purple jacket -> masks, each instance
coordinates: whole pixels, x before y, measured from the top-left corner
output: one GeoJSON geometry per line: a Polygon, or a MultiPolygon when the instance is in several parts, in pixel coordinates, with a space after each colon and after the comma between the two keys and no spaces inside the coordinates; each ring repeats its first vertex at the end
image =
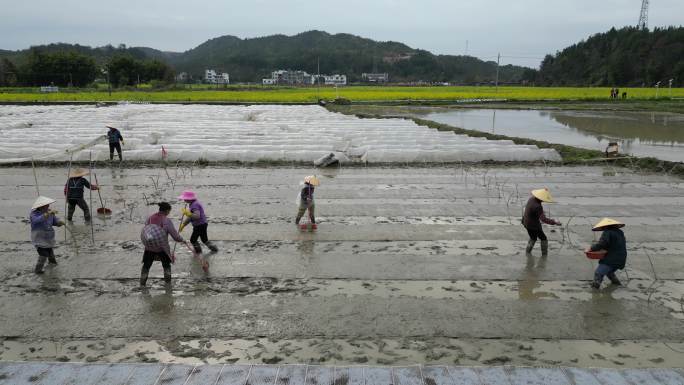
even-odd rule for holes
{"type": "Polygon", "coordinates": [[[57,226],[59,220],[55,215],[51,215],[46,218],[44,214],[38,210],[33,210],[30,212],[31,232],[31,242],[35,247],[44,248],[53,248],[55,245],[55,232],[52,226],[57,226]]]}
{"type": "Polygon", "coordinates": [[[189,206],[189,210],[194,214],[190,217],[190,221],[193,226],[203,225],[208,223],[204,210],[203,206],[198,200],[194,200],[189,206]]]}

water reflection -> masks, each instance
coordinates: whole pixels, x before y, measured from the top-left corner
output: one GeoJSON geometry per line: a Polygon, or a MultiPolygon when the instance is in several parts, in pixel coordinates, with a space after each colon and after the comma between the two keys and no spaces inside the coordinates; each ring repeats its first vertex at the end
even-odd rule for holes
{"type": "Polygon", "coordinates": [[[448,110],[430,113],[424,118],[463,128],[516,137],[522,137],[570,145],[603,151],[611,140],[618,142],[622,153],[629,153],[639,156],[651,156],[666,160],[684,161],[684,115],[671,113],[647,112],[593,111],[508,110],[485,109],[465,109],[461,110],[448,110]]]}

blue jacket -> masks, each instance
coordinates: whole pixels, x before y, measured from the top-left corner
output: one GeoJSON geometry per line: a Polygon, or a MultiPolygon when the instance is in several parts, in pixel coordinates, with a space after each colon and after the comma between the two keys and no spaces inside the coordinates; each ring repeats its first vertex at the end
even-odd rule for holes
{"type": "Polygon", "coordinates": [[[598,263],[606,265],[619,269],[623,269],[625,267],[627,254],[626,247],[626,239],[623,232],[618,228],[609,228],[604,230],[599,241],[591,246],[591,251],[607,250],[607,254],[598,263]]]}
{"type": "Polygon", "coordinates": [[[79,199],[83,198],[84,194],[84,187],[91,189],[92,188],[88,180],[82,177],[73,177],[68,179],[67,183],[65,185],[64,191],[67,199],[79,199]]]}
{"type": "Polygon", "coordinates": [[[123,137],[118,129],[111,129],[106,133],[109,143],[118,143],[121,141],[123,141],[123,137]]]}
{"type": "Polygon", "coordinates": [[[55,245],[55,232],[52,226],[58,226],[59,220],[56,216],[52,215],[46,216],[41,212],[37,210],[32,210],[29,215],[31,224],[31,239],[33,246],[41,248],[53,248],[55,245]]]}

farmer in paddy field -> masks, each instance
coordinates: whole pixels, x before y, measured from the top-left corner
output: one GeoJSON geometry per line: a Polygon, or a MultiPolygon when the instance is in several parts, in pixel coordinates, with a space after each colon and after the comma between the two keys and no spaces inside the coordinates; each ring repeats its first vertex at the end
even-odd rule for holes
{"type": "Polygon", "coordinates": [[[65,224],[56,217],[57,212],[49,209],[49,205],[55,202],[55,200],[47,197],[39,196],[32,206],[30,214],[31,232],[31,241],[37,251],[39,256],[34,271],[37,274],[44,274],[43,268],[46,261],[55,265],[57,264],[53,249],[55,246],[55,233],[53,226],[62,226],[65,224]]]}
{"type": "Polygon", "coordinates": [[[197,253],[201,253],[202,249],[198,241],[199,238],[212,252],[217,252],[218,248],[208,239],[207,229],[208,227],[208,223],[203,206],[198,200],[195,192],[188,190],[182,193],[178,198],[190,206],[181,209],[185,219],[182,222],[179,229],[181,232],[188,223],[191,223],[193,227],[193,231],[190,238],[190,241],[197,253]]]}
{"type": "Polygon", "coordinates": [[[548,256],[548,241],[542,227],[542,222],[551,225],[561,225],[560,222],[546,217],[543,210],[542,202],[552,203],[553,200],[549,190],[545,188],[533,190],[529,199],[526,205],[522,219],[522,224],[526,229],[530,238],[526,248],[526,254],[530,255],[538,238],[541,240],[541,245],[542,257],[548,256]]]}
{"type": "Polygon", "coordinates": [[[155,260],[161,261],[163,269],[165,282],[170,284],[171,278],[171,264],[175,262],[175,257],[171,252],[168,239],[169,234],[177,242],[186,242],[177,231],[171,220],[168,216],[171,210],[171,205],[166,202],[158,202],[159,210],[157,213],[153,214],[146,220],[145,225],[141,231],[141,240],[144,246],[144,250],[140,280],[140,286],[145,286],[148,278],[150,268],[155,260]]]}
{"type": "Polygon", "coordinates": [[[304,178],[304,186],[300,192],[299,207],[295,222],[298,226],[303,214],[308,210],[312,228],[316,229],[315,213],[314,190],[320,183],[319,179],[315,176],[308,176],[304,178]]]}
{"type": "Polygon", "coordinates": [[[110,161],[114,160],[113,159],[114,150],[116,150],[120,161],[122,161],[122,146],[124,142],[123,138],[119,130],[112,126],[108,125],[105,127],[110,128],[106,135],[108,139],[109,145],[110,157],[110,161]]]}
{"type": "Polygon", "coordinates": [[[594,274],[594,279],[591,285],[592,288],[599,289],[603,280],[604,276],[607,276],[613,285],[622,285],[615,274],[616,270],[625,268],[627,254],[626,245],[626,239],[621,229],[625,224],[610,218],[604,218],[593,227],[591,231],[601,231],[603,232],[599,241],[591,245],[586,251],[596,251],[605,250],[606,254],[599,262],[598,266],[594,274]]]}
{"type": "Polygon", "coordinates": [[[84,187],[94,190],[98,190],[98,186],[90,184],[84,176],[89,174],[89,171],[84,169],[79,168],[74,170],[69,174],[69,178],[64,188],[64,193],[66,197],[68,205],[67,220],[72,221],[74,212],[77,205],[83,210],[85,221],[90,221],[91,215],[89,208],[84,198],[84,187]]]}

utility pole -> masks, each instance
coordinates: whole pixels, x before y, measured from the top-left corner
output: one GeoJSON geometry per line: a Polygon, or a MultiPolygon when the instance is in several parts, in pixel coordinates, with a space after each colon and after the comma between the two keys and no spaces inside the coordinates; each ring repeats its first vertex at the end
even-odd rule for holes
{"type": "Polygon", "coordinates": [[[671,99],[672,95],[672,88],[673,80],[675,79],[669,79],[669,96],[671,99]]]}
{"type": "Polygon", "coordinates": [[[496,89],[496,93],[498,93],[499,74],[500,58],[501,57],[500,53],[498,53],[497,60],[496,74],[495,85],[496,89]]]}
{"type": "Polygon", "coordinates": [[[465,52],[465,56],[469,55],[468,54],[469,45],[469,41],[467,40],[466,39],[465,52]]]}
{"type": "Polygon", "coordinates": [[[321,99],[320,96],[320,57],[318,57],[317,60],[317,96],[318,101],[319,103],[321,99]]]}

